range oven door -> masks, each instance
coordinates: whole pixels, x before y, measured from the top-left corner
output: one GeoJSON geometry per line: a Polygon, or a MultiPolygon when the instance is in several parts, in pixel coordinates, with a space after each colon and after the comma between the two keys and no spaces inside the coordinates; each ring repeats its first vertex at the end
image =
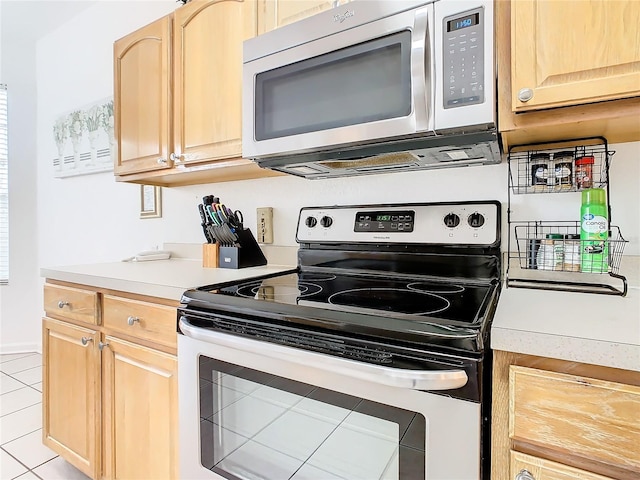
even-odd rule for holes
{"type": "Polygon", "coordinates": [[[481,413],[479,404],[424,391],[458,388],[468,380],[463,370],[417,371],[382,367],[192,326],[184,315],[179,322],[183,335],[178,335],[181,479],[266,479],[270,480],[335,479],[477,479],[480,475],[480,447],[481,413]]]}

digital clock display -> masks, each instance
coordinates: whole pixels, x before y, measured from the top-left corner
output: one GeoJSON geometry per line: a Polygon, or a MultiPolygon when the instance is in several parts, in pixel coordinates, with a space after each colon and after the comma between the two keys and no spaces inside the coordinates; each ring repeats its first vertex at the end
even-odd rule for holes
{"type": "Polygon", "coordinates": [[[447,24],[447,31],[449,32],[459,30],[468,27],[476,25],[479,23],[479,13],[475,13],[473,14],[448,21],[447,24]]]}
{"type": "Polygon", "coordinates": [[[354,227],[354,232],[383,232],[410,233],[414,231],[415,217],[415,211],[411,210],[384,210],[372,211],[356,211],[354,227]]]}

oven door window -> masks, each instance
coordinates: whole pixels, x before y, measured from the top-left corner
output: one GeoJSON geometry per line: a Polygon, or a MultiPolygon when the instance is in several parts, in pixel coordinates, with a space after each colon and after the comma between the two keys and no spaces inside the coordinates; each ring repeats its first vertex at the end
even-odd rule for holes
{"type": "Polygon", "coordinates": [[[201,356],[199,362],[201,464],[226,479],[268,479],[272,480],[335,479],[425,479],[425,418],[421,414],[316,387],[306,384],[201,356]]]}
{"type": "Polygon", "coordinates": [[[388,36],[342,49],[262,73],[255,77],[255,140],[264,140],[407,116],[411,113],[410,46],[412,34],[408,31],[402,31],[388,36]]]}

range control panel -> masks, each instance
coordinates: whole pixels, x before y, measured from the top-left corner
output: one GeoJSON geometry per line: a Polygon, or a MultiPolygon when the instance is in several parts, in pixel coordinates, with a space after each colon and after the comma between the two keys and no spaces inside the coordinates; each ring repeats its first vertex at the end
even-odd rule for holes
{"type": "Polygon", "coordinates": [[[493,245],[500,239],[500,203],[495,201],[476,202],[386,205],[318,207],[306,207],[300,210],[296,240],[300,243],[380,243],[458,245],[493,245]]]}
{"type": "Polygon", "coordinates": [[[370,232],[374,231],[381,232],[412,232],[414,224],[415,212],[411,210],[404,211],[384,210],[379,211],[364,211],[356,213],[356,219],[354,229],[355,232],[370,232]]]}

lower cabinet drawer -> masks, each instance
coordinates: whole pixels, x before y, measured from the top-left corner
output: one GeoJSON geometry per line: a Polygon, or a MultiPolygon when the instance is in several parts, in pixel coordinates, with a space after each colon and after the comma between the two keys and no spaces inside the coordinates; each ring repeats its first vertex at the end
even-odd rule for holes
{"type": "Polygon", "coordinates": [[[612,382],[512,365],[510,369],[509,388],[509,432],[512,439],[531,443],[630,471],[640,473],[640,387],[612,382]]]}
{"type": "Polygon", "coordinates": [[[44,309],[47,315],[60,316],[68,319],[85,322],[96,325],[99,323],[98,306],[98,293],[94,291],[79,288],[48,284],[44,284],[44,309]]]}
{"type": "Polygon", "coordinates": [[[613,480],[609,477],[606,477],[551,461],[528,455],[519,452],[511,451],[510,458],[510,478],[514,480],[613,480]]]}
{"type": "Polygon", "coordinates": [[[176,319],[177,308],[104,294],[103,299],[103,327],[128,335],[143,339],[173,348],[177,347],[176,319]]]}

